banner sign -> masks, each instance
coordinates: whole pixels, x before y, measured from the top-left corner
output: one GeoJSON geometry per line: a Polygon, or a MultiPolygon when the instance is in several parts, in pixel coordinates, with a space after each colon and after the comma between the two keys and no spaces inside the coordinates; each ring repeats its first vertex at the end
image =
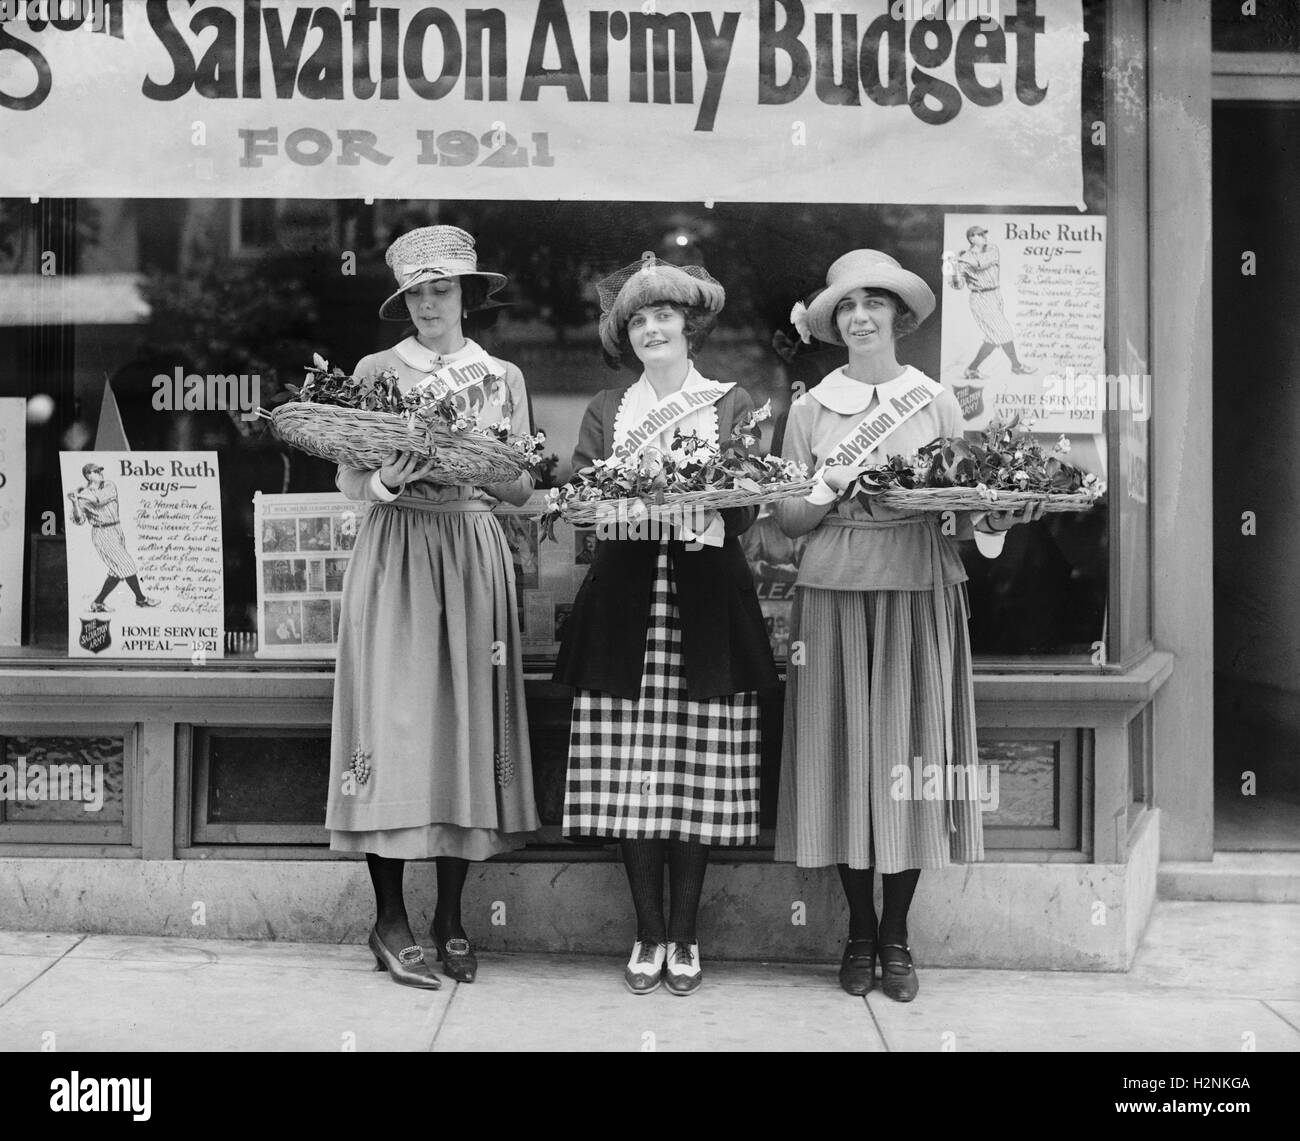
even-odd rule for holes
{"type": "Polygon", "coordinates": [[[26,399],[21,397],[0,397],[0,647],[21,645],[21,624],[23,600],[23,543],[26,491],[26,399]]]}
{"type": "Polygon", "coordinates": [[[1081,70],[1084,37],[1081,0],[659,0],[655,4],[542,0],[416,2],[248,0],[0,0],[0,196],[508,199],[1082,205],[1081,70]]]}
{"type": "Polygon", "coordinates": [[[993,418],[1006,420],[1016,413],[1038,433],[1101,434],[1101,412],[1115,392],[1105,373],[1106,218],[1098,216],[960,214],[945,216],[940,380],[959,398],[967,431],[981,429],[993,418]]]}
{"type": "Polygon", "coordinates": [[[366,508],[337,493],[258,494],[254,495],[255,547],[257,570],[258,658],[332,658],[336,656],[344,579],[366,508]]]}
{"type": "Polygon", "coordinates": [[[218,458],[216,452],[104,452],[60,452],[67,538],[68,646],[71,657],[134,658],[184,658],[196,664],[224,656],[223,556],[218,458]]]}

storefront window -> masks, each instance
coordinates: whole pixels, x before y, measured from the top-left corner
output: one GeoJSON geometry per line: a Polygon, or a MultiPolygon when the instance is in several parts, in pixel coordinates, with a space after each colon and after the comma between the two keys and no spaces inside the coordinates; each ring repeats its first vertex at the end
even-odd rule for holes
{"type": "MultiPolygon", "coordinates": [[[[0,650],[5,656],[59,658],[68,650],[60,452],[119,446],[142,452],[213,451],[219,455],[226,661],[275,667],[258,653],[258,589],[270,573],[254,557],[254,496],[334,491],[333,466],[283,444],[249,408],[185,408],[160,398],[159,378],[218,375],[250,378],[251,403],[270,408],[317,353],[346,368],[404,333],[375,314],[392,281],[382,255],[392,237],[415,225],[447,221],[477,235],[480,260],[509,274],[508,305],[471,320],[466,330],[490,351],[521,366],[529,387],[535,426],[547,432],[553,457],[542,486],[565,478],[583,408],[595,392],[622,382],[600,362],[593,280],[646,249],[670,259],[704,263],[728,288],[727,311],[699,361],[704,374],[738,381],[775,412],[763,444],[777,445],[791,398],[842,362],[835,349],[798,346],[788,322],[792,302],[815,290],[827,265],[844,250],[865,244],[886,249],[930,280],[942,307],[967,304],[943,283],[946,215],[1027,215],[1082,231],[1093,218],[1107,221],[1104,279],[1107,369],[1136,376],[1146,370],[1143,223],[1145,169],[1130,171],[1116,155],[1143,115],[1141,68],[1105,66],[1124,27],[1109,28],[1104,4],[1085,3],[1080,136],[1084,195],[1079,207],[865,204],[846,186],[842,203],[809,203],[263,199],[0,199],[0,395],[28,397],[24,599],[20,646],[0,650]]],[[[1088,666],[1132,655],[1149,641],[1145,420],[1108,409],[1096,430],[1070,434],[1073,461],[1111,481],[1108,501],[1087,514],[1059,514],[1013,531],[999,560],[985,560],[967,543],[973,648],[986,661],[1050,659],[1088,666]],[[1112,547],[1120,532],[1127,547],[1118,559],[1112,547]]],[[[762,520],[747,540],[780,654],[797,552],[762,520]]],[[[938,314],[902,345],[901,358],[933,377],[952,375],[938,314]]],[[[329,575],[323,551],[294,544],[303,575],[329,575]]],[[[981,400],[980,381],[960,381],[972,402],[981,400]]],[[[551,618],[558,630],[567,600],[558,598],[551,618]]],[[[308,616],[300,610],[287,628],[296,633],[308,616]]],[[[529,664],[545,670],[544,652],[529,664]]]]}

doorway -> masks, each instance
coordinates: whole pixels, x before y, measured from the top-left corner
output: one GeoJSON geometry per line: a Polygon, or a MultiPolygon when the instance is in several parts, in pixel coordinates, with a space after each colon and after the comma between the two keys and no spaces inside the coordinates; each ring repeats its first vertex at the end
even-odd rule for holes
{"type": "Polygon", "coordinates": [[[1300,476],[1300,101],[1232,101],[1215,101],[1213,113],[1213,444],[1215,735],[1215,848],[1219,851],[1300,851],[1300,516],[1297,512],[1300,476]]]}

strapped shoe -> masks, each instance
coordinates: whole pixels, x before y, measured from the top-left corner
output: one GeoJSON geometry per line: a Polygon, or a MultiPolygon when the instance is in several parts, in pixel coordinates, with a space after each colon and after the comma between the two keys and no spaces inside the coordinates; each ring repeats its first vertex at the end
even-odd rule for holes
{"type": "Polygon", "coordinates": [[[625,969],[624,978],[625,984],[629,990],[636,994],[648,994],[658,989],[662,980],[662,973],[667,951],[666,945],[660,942],[639,939],[634,945],[631,956],[625,969]]]}
{"type": "Polygon", "coordinates": [[[919,983],[912,963],[909,946],[889,943],[880,945],[879,952],[881,967],[881,988],[888,997],[899,1002],[911,1002],[915,997],[919,988],[919,983]]]}
{"type": "Polygon", "coordinates": [[[857,996],[865,996],[875,987],[875,972],[876,946],[874,937],[857,939],[850,938],[846,945],[841,964],[839,975],[840,984],[847,993],[857,996]]]}
{"type": "Polygon", "coordinates": [[[698,943],[675,942],[670,946],[666,964],[666,984],[669,992],[680,996],[689,995],[699,988],[702,982],[702,970],[700,965],[698,943]]]}
{"type": "Polygon", "coordinates": [[[432,972],[424,958],[422,949],[418,946],[407,947],[395,955],[388,949],[379,936],[376,928],[372,928],[368,942],[369,947],[376,959],[376,971],[388,971],[394,982],[403,985],[432,990],[440,989],[441,982],[432,972]]]}

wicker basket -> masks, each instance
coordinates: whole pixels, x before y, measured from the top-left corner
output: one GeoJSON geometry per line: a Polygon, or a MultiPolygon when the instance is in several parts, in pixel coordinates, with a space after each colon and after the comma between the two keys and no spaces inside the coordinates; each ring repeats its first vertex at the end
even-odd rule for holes
{"type": "Polygon", "coordinates": [[[742,489],[711,489],[703,491],[667,494],[660,505],[636,498],[591,500],[566,504],[561,509],[562,518],[577,527],[591,527],[598,523],[626,520],[634,505],[641,504],[646,509],[645,520],[674,522],[689,514],[696,517],[708,511],[758,505],[798,496],[806,496],[816,484],[814,479],[770,486],[756,492],[742,489]]]}
{"type": "Polygon", "coordinates": [[[973,511],[995,511],[1018,510],[1031,503],[1045,502],[1045,510],[1049,513],[1087,511],[1097,503],[1096,497],[1086,493],[1049,493],[1000,490],[993,493],[997,498],[990,500],[985,493],[966,487],[909,489],[894,487],[879,493],[873,497],[874,501],[891,510],[907,512],[973,511]]]}
{"type": "Polygon", "coordinates": [[[404,416],[305,402],[289,402],[277,408],[270,416],[273,432],[292,446],[316,456],[351,467],[369,470],[380,468],[393,451],[410,451],[436,460],[433,481],[448,484],[485,484],[514,480],[529,467],[527,457],[519,449],[489,437],[460,433],[419,420],[413,429],[404,416]]]}

